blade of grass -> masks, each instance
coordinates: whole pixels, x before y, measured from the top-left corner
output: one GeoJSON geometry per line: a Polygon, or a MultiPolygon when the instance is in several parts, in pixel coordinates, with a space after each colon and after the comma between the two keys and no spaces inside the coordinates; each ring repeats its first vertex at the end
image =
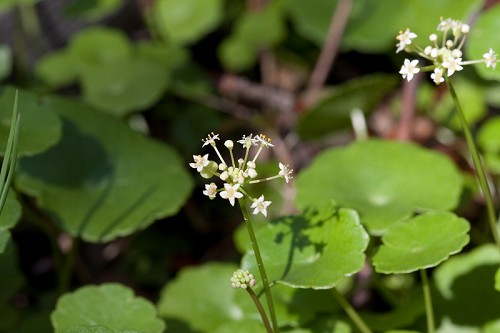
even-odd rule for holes
{"type": "Polygon", "coordinates": [[[18,91],[16,91],[12,115],[10,129],[4,158],[0,172],[0,186],[1,190],[0,199],[0,213],[2,212],[13,177],[17,160],[18,144],[19,140],[20,114],[18,110],[18,91]]]}

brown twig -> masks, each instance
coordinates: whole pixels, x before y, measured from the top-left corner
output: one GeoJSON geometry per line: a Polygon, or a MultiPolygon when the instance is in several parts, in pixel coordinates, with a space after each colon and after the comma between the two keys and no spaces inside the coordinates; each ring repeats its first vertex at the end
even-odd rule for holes
{"type": "Polygon", "coordinates": [[[339,49],[341,38],[345,28],[352,6],[352,0],[340,0],[338,3],[332,18],[327,36],[319,57],[316,63],[307,85],[306,94],[307,96],[310,91],[312,93],[321,89],[321,88],[325,83],[328,75],[332,67],[339,49]]]}

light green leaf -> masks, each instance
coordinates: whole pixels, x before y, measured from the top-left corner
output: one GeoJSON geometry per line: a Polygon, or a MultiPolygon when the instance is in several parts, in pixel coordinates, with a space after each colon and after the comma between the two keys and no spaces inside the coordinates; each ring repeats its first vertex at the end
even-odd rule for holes
{"type": "Polygon", "coordinates": [[[222,17],[223,5],[222,0],[157,0],[154,5],[154,16],[155,22],[160,32],[167,41],[183,44],[194,42],[208,33],[218,24],[222,17]]]}
{"type": "MultiPolygon", "coordinates": [[[[33,94],[19,90],[18,105],[19,111],[21,114],[22,120],[20,124],[18,150],[18,156],[28,156],[36,154],[46,150],[50,147],[57,143],[60,138],[62,125],[60,120],[54,112],[44,104],[39,102],[38,98],[33,94]]],[[[12,108],[14,103],[15,89],[9,87],[0,89],[0,152],[4,153],[9,134],[12,115],[12,108]]]]}
{"type": "Polygon", "coordinates": [[[153,62],[141,59],[121,59],[112,63],[90,66],[86,68],[81,73],[84,96],[88,103],[116,115],[121,116],[133,110],[145,109],[160,98],[165,89],[167,82],[163,67],[153,62]]]}
{"type": "Polygon", "coordinates": [[[35,71],[37,76],[50,86],[59,87],[70,84],[78,79],[78,71],[72,58],[66,50],[52,52],[41,58],[36,65],[35,71]]]}
{"type": "Polygon", "coordinates": [[[80,325],[76,326],[73,326],[63,331],[63,333],[114,333],[116,332],[107,327],[99,325],[80,325]]]}
{"type": "Polygon", "coordinates": [[[110,283],[97,286],[88,286],[78,289],[74,292],[66,294],[59,298],[55,309],[51,315],[51,320],[56,333],[61,333],[74,326],[81,325],[100,325],[105,326],[115,331],[132,330],[154,333],[162,333],[165,327],[164,322],[157,317],[156,309],[150,302],[143,298],[135,296],[132,290],[122,285],[115,283],[110,283]]]}
{"type": "MultiPolygon", "coordinates": [[[[257,237],[269,280],[296,288],[328,289],[334,287],[346,277],[358,272],[363,266],[365,258],[364,252],[368,244],[369,238],[359,221],[359,217],[355,211],[347,209],[335,210],[332,206],[319,210],[310,210],[299,216],[284,217],[274,221],[258,231],[257,237]]],[[[252,250],[248,250],[242,260],[242,267],[253,272],[259,271],[252,250]]]]}
{"type": "Polygon", "coordinates": [[[360,214],[361,220],[371,233],[380,235],[393,224],[409,217],[415,212],[430,210],[450,210],[456,207],[460,197],[463,180],[455,165],[444,156],[409,143],[389,142],[378,140],[370,140],[356,143],[349,146],[328,150],[319,155],[308,168],[304,169],[297,177],[297,205],[301,208],[334,201],[341,206],[356,209],[360,214]]]}
{"type": "MultiPolygon", "coordinates": [[[[229,322],[236,322],[253,318],[260,318],[250,298],[244,290],[231,288],[230,278],[238,267],[232,264],[209,263],[202,266],[183,269],[175,280],[171,282],[162,290],[158,306],[158,310],[161,316],[166,319],[169,329],[173,332],[184,332],[188,333],[201,332],[211,332],[217,330],[219,326],[234,325],[229,322]]],[[[255,325],[247,323],[242,325],[255,325]]]]}
{"type": "Polygon", "coordinates": [[[449,258],[450,255],[460,252],[465,245],[469,242],[469,237],[467,233],[470,229],[470,225],[465,219],[459,218],[451,212],[428,212],[406,221],[394,225],[389,228],[382,238],[382,244],[373,257],[372,261],[376,271],[382,273],[409,273],[418,270],[436,266],[443,261],[449,258]]]}
{"type": "Polygon", "coordinates": [[[350,113],[356,108],[368,113],[377,105],[384,96],[396,86],[399,80],[395,75],[379,74],[375,74],[355,79],[328,89],[324,91],[324,97],[309,109],[305,111],[299,119],[297,126],[297,130],[300,136],[305,139],[317,139],[334,133],[334,131],[341,129],[349,128],[351,124],[350,113]]]}
{"type": "MultiPolygon", "coordinates": [[[[468,38],[468,42],[465,47],[466,55],[472,60],[483,60],[483,54],[488,53],[490,48],[498,54],[499,51],[498,46],[500,43],[500,37],[498,33],[496,33],[500,28],[500,23],[497,18],[500,14],[500,5],[497,4],[488,10],[481,13],[476,20],[468,38]]],[[[479,75],[487,79],[500,80],[500,72],[496,71],[491,68],[487,68],[483,62],[475,66],[479,75]]]]}
{"type": "Polygon", "coordinates": [[[127,235],[148,226],[156,219],[166,217],[176,213],[191,191],[192,181],[176,153],[169,147],[142,136],[112,116],[100,113],[83,104],[60,98],[48,98],[42,102],[60,115],[64,122],[63,135],[59,143],[44,153],[33,157],[21,159],[18,165],[17,185],[20,190],[36,197],[40,206],[54,216],[62,229],[71,234],[93,242],[105,242],[120,236],[127,235]]]}
{"type": "Polygon", "coordinates": [[[441,328],[454,326],[455,330],[437,330],[444,332],[456,332],[460,329],[472,329],[477,332],[481,326],[488,322],[499,319],[500,299],[499,294],[494,288],[494,277],[500,263],[500,254],[497,247],[493,243],[474,248],[471,252],[457,255],[451,258],[436,269],[433,275],[437,292],[433,294],[433,303],[437,319],[441,319],[441,328]]]}
{"type": "Polygon", "coordinates": [[[7,77],[10,73],[12,69],[12,54],[11,50],[8,46],[4,45],[0,45],[0,80],[1,80],[7,77]]]}

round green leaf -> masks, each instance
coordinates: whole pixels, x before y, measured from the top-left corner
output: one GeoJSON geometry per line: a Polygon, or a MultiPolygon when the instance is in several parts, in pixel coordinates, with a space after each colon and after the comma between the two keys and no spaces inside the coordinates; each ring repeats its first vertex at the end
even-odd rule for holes
{"type": "MultiPolygon", "coordinates": [[[[158,306],[159,315],[166,319],[169,329],[173,332],[211,332],[226,325],[240,325],[230,323],[259,317],[254,305],[245,291],[241,289],[235,289],[231,287],[230,278],[238,267],[232,264],[209,263],[202,266],[183,269],[175,280],[171,282],[162,290],[158,306]]],[[[243,323],[242,325],[250,325],[254,324],[243,323]]]]}
{"type": "MultiPolygon", "coordinates": [[[[257,234],[260,249],[269,279],[291,287],[298,288],[328,289],[334,287],[347,276],[354,274],[362,268],[365,258],[364,252],[369,241],[369,237],[360,223],[356,212],[348,209],[335,210],[332,206],[319,211],[315,210],[306,211],[305,215],[285,217],[274,221],[265,228],[260,229],[257,234]]],[[[248,250],[242,260],[242,267],[256,273],[258,269],[252,250],[248,250]]]]}
{"type": "MultiPolygon", "coordinates": [[[[49,108],[38,100],[36,96],[27,92],[19,91],[18,102],[18,108],[21,118],[19,133],[18,152],[18,156],[28,155],[33,155],[44,151],[55,144],[60,139],[62,126],[59,117],[49,108]]],[[[15,89],[9,88],[0,89],[0,151],[3,155],[6,146],[10,129],[11,120],[15,94],[15,89]]]]}
{"type": "Polygon", "coordinates": [[[90,66],[81,71],[83,91],[85,99],[92,105],[114,114],[121,115],[131,111],[146,108],[159,99],[164,91],[167,83],[166,76],[161,65],[142,59],[121,59],[112,63],[90,66]]]}
{"type": "Polygon", "coordinates": [[[100,27],[93,27],[84,30],[75,36],[72,40],[68,50],[69,56],[73,59],[74,65],[78,71],[85,70],[85,66],[91,66],[101,64],[113,64],[115,61],[130,57],[132,53],[132,45],[124,33],[115,29],[100,27]]]}
{"type": "Polygon", "coordinates": [[[168,40],[177,43],[189,43],[194,42],[209,32],[218,24],[222,17],[223,4],[221,0],[157,0],[154,5],[154,18],[161,34],[168,40]]]}
{"type": "Polygon", "coordinates": [[[484,158],[487,164],[488,168],[496,173],[500,173],[500,136],[497,134],[500,133],[500,116],[490,118],[487,122],[483,124],[478,133],[477,139],[479,147],[483,150],[484,154],[484,158]]]}
{"type": "Polygon", "coordinates": [[[376,271],[382,273],[407,273],[422,269],[436,266],[443,261],[449,258],[450,255],[460,252],[463,247],[469,242],[469,237],[467,233],[470,228],[469,223],[464,219],[458,217],[450,212],[428,212],[406,221],[394,225],[390,227],[382,238],[383,243],[373,257],[372,261],[376,271]]]}
{"type": "MultiPolygon", "coordinates": [[[[500,5],[496,5],[487,11],[481,13],[478,17],[474,25],[471,29],[470,35],[468,38],[468,42],[466,45],[466,53],[471,60],[483,60],[483,54],[488,53],[491,47],[496,53],[500,52],[498,46],[500,43],[500,37],[498,33],[500,27],[500,23],[498,20],[500,13],[500,5]]],[[[487,68],[485,64],[478,64],[476,67],[478,74],[484,78],[491,79],[500,80],[500,72],[496,71],[491,68],[487,68]]]]}
{"type": "Polygon", "coordinates": [[[456,207],[461,193],[463,179],[454,164],[444,156],[409,143],[389,142],[378,140],[369,140],[362,142],[358,142],[346,147],[336,148],[324,152],[315,159],[311,166],[305,169],[298,175],[296,183],[297,189],[296,201],[298,206],[304,208],[309,206],[334,201],[341,206],[356,209],[360,214],[361,220],[372,234],[382,234],[390,225],[409,217],[415,212],[435,209],[448,210],[456,207]]]}
{"type": "Polygon", "coordinates": [[[67,85],[77,80],[78,72],[73,60],[66,50],[50,53],[39,60],[35,69],[37,76],[49,85],[56,87],[67,85]]]}
{"type": "Polygon", "coordinates": [[[113,330],[107,327],[99,325],[79,325],[77,326],[73,326],[63,331],[65,332],[62,333],[115,333],[113,330]]]}
{"type": "Polygon", "coordinates": [[[111,240],[119,236],[128,235],[149,225],[156,219],[165,217],[175,214],[187,198],[192,188],[192,181],[178,155],[169,147],[142,136],[114,117],[96,111],[83,104],[60,98],[49,98],[44,101],[46,105],[58,113],[64,122],[63,135],[58,144],[42,154],[32,157],[21,159],[18,164],[17,186],[23,192],[34,195],[38,200],[40,206],[52,214],[63,230],[74,236],[79,236],[89,241],[102,242],[111,240]]]}
{"type": "Polygon", "coordinates": [[[500,254],[497,247],[491,243],[476,248],[470,252],[454,256],[437,268],[433,274],[436,290],[433,294],[433,300],[436,317],[442,323],[439,331],[448,332],[458,332],[462,329],[473,329],[476,333],[485,323],[499,319],[500,299],[499,294],[494,288],[494,277],[500,263],[500,254]],[[445,327],[452,328],[444,331],[445,327]]]}
{"type": "Polygon", "coordinates": [[[297,131],[302,138],[307,139],[317,139],[325,136],[337,130],[351,127],[351,112],[355,109],[361,109],[362,111],[369,112],[377,105],[384,96],[396,86],[399,80],[396,76],[384,74],[376,74],[352,80],[324,91],[324,97],[309,109],[299,118],[297,131]]]}
{"type": "Polygon", "coordinates": [[[79,289],[72,293],[66,294],[59,298],[55,309],[51,315],[51,320],[56,333],[61,333],[74,326],[83,325],[100,325],[105,326],[115,331],[132,330],[153,333],[159,333],[163,332],[165,325],[163,321],[157,317],[156,309],[150,302],[143,298],[135,296],[132,290],[122,285],[115,283],[111,283],[98,286],[87,286],[79,289]]]}

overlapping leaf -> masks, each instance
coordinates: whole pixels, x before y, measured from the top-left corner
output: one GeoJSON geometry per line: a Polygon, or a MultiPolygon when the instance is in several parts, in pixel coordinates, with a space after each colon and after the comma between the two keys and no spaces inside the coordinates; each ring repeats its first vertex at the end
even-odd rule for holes
{"type": "Polygon", "coordinates": [[[75,326],[97,325],[106,327],[96,331],[100,333],[108,332],[106,328],[117,332],[129,330],[142,332],[159,333],[163,332],[165,325],[161,319],[157,318],[155,306],[145,299],[135,296],[132,290],[119,284],[113,283],[98,286],[87,286],[79,289],[72,293],[66,294],[59,298],[56,308],[52,314],[51,318],[55,333],[72,332],[96,332],[91,327],[87,330],[83,329],[70,329],[75,326]]]}
{"type": "Polygon", "coordinates": [[[361,220],[372,234],[381,234],[393,224],[411,216],[414,212],[437,209],[446,210],[453,209],[457,204],[462,190],[462,178],[452,161],[444,156],[408,143],[388,142],[377,140],[354,143],[347,147],[337,148],[325,151],[315,159],[311,166],[303,170],[297,177],[297,205],[303,208],[313,205],[334,201],[339,205],[356,209],[360,214],[361,220]]]}
{"type": "Polygon", "coordinates": [[[175,214],[191,192],[192,182],[176,153],[169,147],[142,136],[133,131],[120,121],[110,116],[98,112],[83,104],[64,99],[52,98],[42,102],[59,114],[64,124],[61,141],[43,154],[23,159],[18,164],[17,184],[19,189],[36,197],[41,207],[52,214],[63,230],[75,236],[79,236],[89,241],[106,241],[135,232],[151,224],[155,219],[175,214]]]}
{"type": "Polygon", "coordinates": [[[459,218],[451,212],[428,212],[404,222],[391,226],[387,231],[382,238],[382,244],[372,259],[373,263],[377,272],[386,273],[407,273],[426,268],[433,267],[445,260],[451,255],[460,252],[463,247],[469,242],[469,237],[467,233],[470,228],[469,223],[465,219],[459,218]]]}
{"type": "MultiPolygon", "coordinates": [[[[261,252],[268,276],[270,280],[296,288],[328,289],[335,286],[346,277],[358,272],[363,266],[365,257],[364,252],[367,246],[369,238],[359,221],[358,215],[355,211],[347,209],[334,210],[331,206],[317,211],[311,210],[300,216],[293,216],[281,218],[256,232],[261,252]]],[[[249,250],[242,260],[242,266],[254,272],[258,270],[257,264],[254,258],[253,251],[249,250]]]]}

